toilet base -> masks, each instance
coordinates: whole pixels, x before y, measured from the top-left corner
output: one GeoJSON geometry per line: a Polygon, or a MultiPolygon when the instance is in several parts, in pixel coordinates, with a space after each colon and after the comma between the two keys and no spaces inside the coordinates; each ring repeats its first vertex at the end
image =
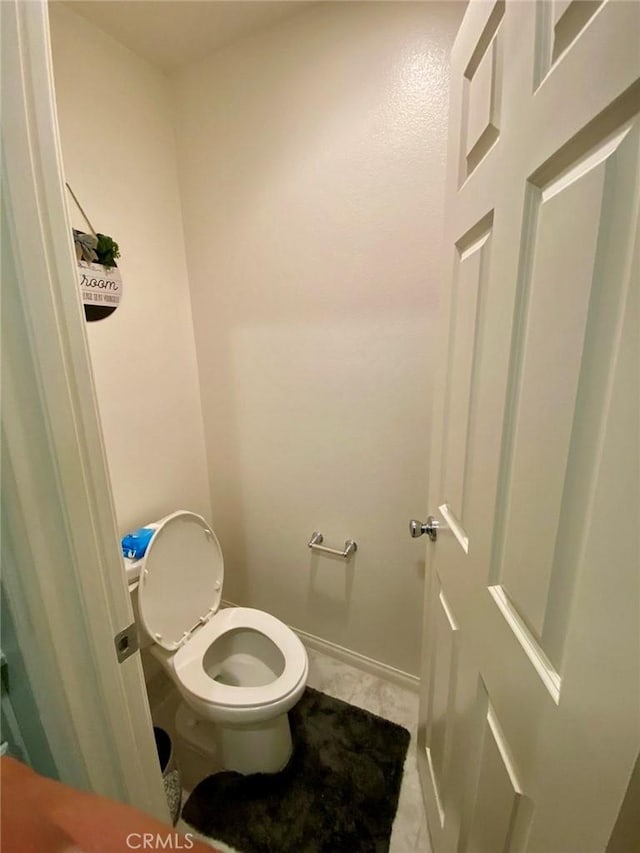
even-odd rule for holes
{"type": "Polygon", "coordinates": [[[179,736],[189,747],[210,761],[210,773],[233,770],[244,775],[255,773],[274,773],[283,769],[292,754],[292,741],[288,714],[284,713],[268,720],[244,726],[236,726],[211,722],[200,717],[185,703],[181,703],[176,714],[176,728],[179,736]]]}
{"type": "Polygon", "coordinates": [[[244,775],[254,773],[273,773],[282,770],[289,760],[292,753],[292,741],[288,715],[285,713],[268,720],[246,726],[233,726],[216,724],[216,732],[222,764],[227,769],[236,771],[244,775]]]}
{"type": "Polygon", "coordinates": [[[211,772],[217,772],[222,769],[216,735],[215,724],[199,716],[183,701],[178,707],[175,717],[175,724],[178,737],[193,750],[204,758],[208,759],[211,765],[211,772]]]}

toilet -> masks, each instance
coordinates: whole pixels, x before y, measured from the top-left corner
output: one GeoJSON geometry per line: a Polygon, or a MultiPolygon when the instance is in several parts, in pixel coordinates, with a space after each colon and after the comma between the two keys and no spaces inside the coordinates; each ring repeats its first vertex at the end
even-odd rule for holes
{"type": "Polygon", "coordinates": [[[215,732],[215,748],[223,768],[244,773],[277,772],[285,766],[293,750],[288,713],[303,694],[308,674],[308,658],[305,648],[294,632],[280,620],[263,611],[242,607],[220,608],[223,580],[223,554],[215,534],[203,517],[189,511],[177,511],[150,525],[155,531],[144,556],[126,568],[131,581],[138,573],[137,614],[141,643],[158,659],[180,693],[187,707],[178,711],[180,727],[193,743],[207,744],[207,733],[215,732]]]}

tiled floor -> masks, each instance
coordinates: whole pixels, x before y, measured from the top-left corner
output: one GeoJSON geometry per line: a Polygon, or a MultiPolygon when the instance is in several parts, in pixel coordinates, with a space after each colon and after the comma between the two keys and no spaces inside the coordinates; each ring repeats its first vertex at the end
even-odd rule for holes
{"type": "MultiPolygon", "coordinates": [[[[410,731],[411,739],[406,760],[398,807],[391,838],[390,853],[427,853],[431,851],[423,806],[416,759],[416,727],[418,715],[418,698],[415,693],[314,650],[308,649],[310,668],[308,682],[309,686],[402,725],[410,731]]],[[[180,820],[177,828],[184,832],[194,831],[180,820]]]]}

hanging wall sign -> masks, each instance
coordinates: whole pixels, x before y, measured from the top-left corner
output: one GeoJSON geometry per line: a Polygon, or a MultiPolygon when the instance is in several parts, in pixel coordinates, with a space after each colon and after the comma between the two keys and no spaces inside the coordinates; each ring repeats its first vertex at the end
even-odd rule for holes
{"type": "Polygon", "coordinates": [[[120,304],[122,293],[122,278],[119,270],[116,266],[110,267],[104,266],[98,263],[92,263],[81,260],[78,263],[78,277],[82,301],[85,306],[100,306],[114,309],[120,304]]]}
{"type": "Polygon", "coordinates": [[[121,302],[123,290],[122,278],[115,259],[120,255],[118,244],[109,236],[96,232],[68,183],[67,187],[92,233],[86,233],[73,228],[73,238],[78,270],[78,282],[86,320],[90,322],[103,319],[113,313],[121,302]]]}
{"type": "Polygon", "coordinates": [[[105,255],[104,246],[115,247],[115,252],[118,252],[117,245],[111,239],[102,235],[85,234],[74,229],[73,234],[76,254],[78,283],[86,320],[91,322],[103,319],[113,313],[122,301],[123,285],[121,274],[112,255],[105,255]]]}

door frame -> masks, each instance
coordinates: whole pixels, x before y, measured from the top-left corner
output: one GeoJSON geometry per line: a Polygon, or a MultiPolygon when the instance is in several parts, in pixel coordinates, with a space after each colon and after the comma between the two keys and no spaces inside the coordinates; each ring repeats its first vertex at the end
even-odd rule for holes
{"type": "Polygon", "coordinates": [[[139,652],[118,664],[113,636],[135,621],[118,545],[116,519],[89,358],[83,312],[78,295],[70,225],[65,202],[63,169],[57,119],[46,0],[31,2],[2,2],[2,70],[3,262],[3,281],[2,462],[3,486],[3,587],[16,624],[16,635],[39,712],[61,781],[126,802],[169,823],[169,813],[153,736],[152,723],[139,652]]]}

